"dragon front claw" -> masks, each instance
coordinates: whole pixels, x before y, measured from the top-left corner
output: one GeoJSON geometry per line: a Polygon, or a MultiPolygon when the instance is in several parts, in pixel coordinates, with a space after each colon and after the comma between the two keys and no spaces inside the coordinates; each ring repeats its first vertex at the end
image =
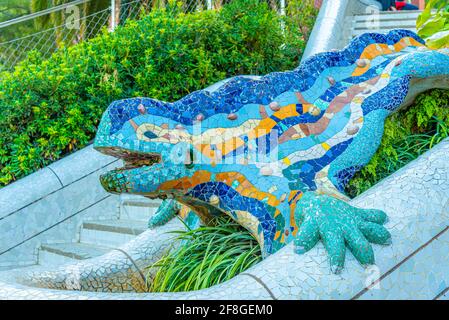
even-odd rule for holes
{"type": "Polygon", "coordinates": [[[391,235],[383,225],[387,220],[387,216],[383,211],[374,209],[362,209],[354,207],[344,201],[325,195],[316,195],[310,192],[305,194],[301,202],[301,206],[296,209],[295,218],[298,222],[299,227],[299,231],[294,241],[295,248],[295,252],[301,254],[313,248],[318,241],[322,241],[328,253],[331,269],[333,273],[340,273],[344,266],[346,245],[358,261],[364,266],[371,265],[375,262],[373,249],[370,243],[385,245],[391,244],[391,235]]]}

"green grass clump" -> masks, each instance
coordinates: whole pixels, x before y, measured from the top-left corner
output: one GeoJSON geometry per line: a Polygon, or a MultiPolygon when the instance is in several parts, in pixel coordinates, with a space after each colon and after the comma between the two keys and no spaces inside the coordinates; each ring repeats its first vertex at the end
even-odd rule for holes
{"type": "Polygon", "coordinates": [[[257,242],[248,231],[227,217],[220,217],[215,220],[211,226],[203,226],[198,229],[174,232],[177,240],[181,241],[181,245],[171,250],[162,258],[149,268],[148,277],[148,287],[150,292],[178,292],[204,289],[223,282],[246,270],[261,260],[261,250],[257,242]]]}
{"type": "Polygon", "coordinates": [[[385,131],[379,148],[367,166],[355,175],[346,187],[346,192],[351,198],[359,195],[370,188],[384,178],[395,172],[422,154],[430,149],[449,136],[449,91],[445,90],[436,89],[420,95],[412,106],[395,114],[388,118],[385,124],[385,131]]]}

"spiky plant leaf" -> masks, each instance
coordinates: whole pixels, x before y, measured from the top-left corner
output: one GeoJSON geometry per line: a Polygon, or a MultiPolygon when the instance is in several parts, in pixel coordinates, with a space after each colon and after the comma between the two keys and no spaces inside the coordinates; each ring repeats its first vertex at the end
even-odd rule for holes
{"type": "Polygon", "coordinates": [[[153,292],[173,292],[198,290],[210,287],[228,280],[262,260],[259,245],[249,232],[227,217],[219,217],[214,220],[212,226],[203,226],[197,229],[177,232],[175,239],[181,243],[178,247],[174,248],[158,261],[148,268],[149,290],[153,292]]]}

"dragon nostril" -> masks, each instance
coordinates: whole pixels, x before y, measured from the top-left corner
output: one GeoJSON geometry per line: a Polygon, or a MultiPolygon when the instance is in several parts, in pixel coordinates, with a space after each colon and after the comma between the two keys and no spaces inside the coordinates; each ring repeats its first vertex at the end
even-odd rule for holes
{"type": "Polygon", "coordinates": [[[150,139],[153,139],[159,137],[153,132],[148,130],[148,132],[147,130],[144,134],[144,136],[150,139]]]}

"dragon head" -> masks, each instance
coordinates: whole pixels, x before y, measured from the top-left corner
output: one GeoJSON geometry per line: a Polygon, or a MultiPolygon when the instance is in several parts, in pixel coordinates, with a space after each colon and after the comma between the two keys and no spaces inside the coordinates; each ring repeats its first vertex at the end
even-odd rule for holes
{"type": "Polygon", "coordinates": [[[114,169],[100,176],[101,183],[106,190],[113,193],[128,193],[141,194],[151,198],[156,197],[168,197],[181,190],[182,186],[174,184],[169,186],[169,181],[178,181],[183,177],[192,176],[195,171],[194,161],[199,157],[198,151],[192,148],[192,136],[187,127],[165,115],[159,113],[151,114],[153,104],[160,103],[150,99],[133,99],[117,101],[111,104],[103,116],[94,144],[95,149],[103,153],[122,159],[124,163],[123,167],[114,169]]]}

